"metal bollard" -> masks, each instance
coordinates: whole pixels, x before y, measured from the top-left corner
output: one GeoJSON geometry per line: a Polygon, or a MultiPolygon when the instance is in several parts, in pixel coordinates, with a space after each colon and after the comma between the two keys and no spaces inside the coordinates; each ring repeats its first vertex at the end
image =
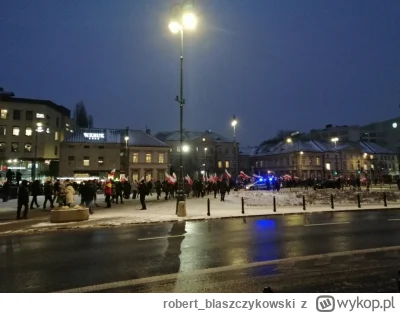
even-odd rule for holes
{"type": "Polygon", "coordinates": [[[385,191],[383,194],[383,197],[384,207],[387,207],[387,196],[385,191]]]}
{"type": "Polygon", "coordinates": [[[277,197],[273,196],[273,211],[276,212],[276,198],[277,197]]]}
{"type": "Polygon", "coordinates": [[[210,216],[210,200],[208,197],[207,202],[207,216],[210,216]]]}
{"type": "Polygon", "coordinates": [[[334,209],[334,197],[332,193],[331,196],[331,209],[334,209]]]}
{"type": "Polygon", "coordinates": [[[244,199],[242,196],[241,200],[242,210],[242,214],[245,214],[244,207],[244,199]]]}
{"type": "Polygon", "coordinates": [[[357,194],[357,200],[358,208],[361,208],[361,203],[360,194],[357,194]]]}
{"type": "Polygon", "coordinates": [[[303,206],[303,210],[306,210],[306,204],[305,197],[304,194],[302,198],[303,206]]]}

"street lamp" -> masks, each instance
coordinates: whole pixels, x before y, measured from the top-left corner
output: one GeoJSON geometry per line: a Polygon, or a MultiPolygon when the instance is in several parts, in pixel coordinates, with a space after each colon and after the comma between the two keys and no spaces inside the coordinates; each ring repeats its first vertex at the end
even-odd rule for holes
{"type": "Polygon", "coordinates": [[[35,141],[34,158],[32,164],[31,177],[32,175],[32,181],[35,181],[36,177],[36,168],[37,156],[38,138],[38,133],[40,133],[44,131],[43,127],[43,123],[38,122],[37,124],[36,122],[35,135],[35,141]]]}
{"type": "Polygon", "coordinates": [[[337,137],[331,138],[331,141],[334,142],[335,148],[337,147],[337,143],[339,140],[339,138],[337,137]]]}
{"type": "Polygon", "coordinates": [[[126,152],[125,150],[126,158],[126,165],[125,174],[126,176],[125,178],[128,182],[129,180],[130,175],[129,170],[129,153],[128,146],[129,136],[125,136],[124,138],[125,142],[125,148],[126,152]]]}
{"type": "Polygon", "coordinates": [[[206,146],[204,149],[204,170],[206,174],[207,172],[207,152],[208,148],[206,146]]]}
{"type": "Polygon", "coordinates": [[[197,24],[197,17],[194,11],[194,5],[193,1],[186,1],[182,4],[176,4],[172,7],[171,12],[171,19],[169,24],[169,28],[172,33],[176,33],[180,32],[180,94],[175,100],[179,103],[180,107],[180,145],[179,166],[180,164],[179,172],[179,176],[177,196],[177,201],[185,201],[184,191],[183,166],[183,149],[184,151],[183,142],[183,108],[185,101],[183,98],[183,38],[184,30],[192,30],[196,28],[197,24]]]}
{"type": "Polygon", "coordinates": [[[236,184],[237,166],[237,161],[236,157],[237,153],[236,142],[236,128],[237,122],[235,114],[234,113],[233,118],[231,124],[231,125],[233,128],[234,147],[234,151],[233,149],[234,154],[234,158],[233,162],[234,166],[234,174],[235,182],[236,184]]]}

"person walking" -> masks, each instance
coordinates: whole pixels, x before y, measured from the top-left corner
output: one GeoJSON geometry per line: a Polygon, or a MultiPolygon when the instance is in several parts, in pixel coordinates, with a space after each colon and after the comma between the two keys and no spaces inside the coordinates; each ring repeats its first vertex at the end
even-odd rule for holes
{"type": "Polygon", "coordinates": [[[29,195],[28,184],[27,180],[23,180],[20,185],[17,192],[17,220],[21,219],[21,212],[22,206],[24,206],[23,219],[27,219],[29,200],[29,195]]]}
{"type": "Polygon", "coordinates": [[[142,206],[141,210],[145,210],[147,209],[146,207],[145,198],[149,193],[148,186],[144,180],[145,179],[141,180],[138,186],[138,190],[139,194],[140,202],[142,206]]]}

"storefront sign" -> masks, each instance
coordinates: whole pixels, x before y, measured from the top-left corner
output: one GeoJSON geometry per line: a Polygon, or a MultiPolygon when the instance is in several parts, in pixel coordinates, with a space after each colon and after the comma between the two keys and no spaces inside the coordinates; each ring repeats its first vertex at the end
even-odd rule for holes
{"type": "Polygon", "coordinates": [[[89,140],[100,140],[105,139],[105,137],[104,133],[83,133],[84,137],[88,139],[89,140]]]}

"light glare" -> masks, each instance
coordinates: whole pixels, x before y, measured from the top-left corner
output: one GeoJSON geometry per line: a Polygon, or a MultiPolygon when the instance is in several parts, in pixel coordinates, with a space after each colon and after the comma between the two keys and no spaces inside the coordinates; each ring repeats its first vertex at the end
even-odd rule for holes
{"type": "Polygon", "coordinates": [[[195,29],[197,25],[197,18],[195,14],[191,13],[185,13],[182,18],[183,25],[185,29],[195,29]]]}
{"type": "Polygon", "coordinates": [[[181,28],[181,26],[176,22],[172,22],[169,24],[169,28],[172,33],[177,33],[181,28]]]}

